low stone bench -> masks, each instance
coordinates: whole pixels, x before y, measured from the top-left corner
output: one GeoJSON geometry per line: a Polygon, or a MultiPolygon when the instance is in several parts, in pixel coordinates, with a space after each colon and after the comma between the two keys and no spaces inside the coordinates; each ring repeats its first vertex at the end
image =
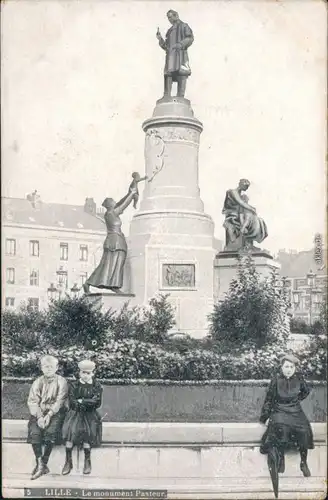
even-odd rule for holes
{"type": "MultiPolygon", "coordinates": [[[[16,490],[23,487],[66,487],[72,483],[77,487],[112,488],[117,487],[130,488],[134,485],[145,488],[147,484],[152,487],[168,489],[169,498],[234,498],[238,500],[242,498],[273,498],[272,488],[267,466],[266,456],[260,454],[259,449],[260,440],[265,428],[259,424],[222,423],[218,424],[186,423],[103,423],[103,446],[92,451],[92,474],[86,478],[82,476],[83,452],[80,453],[80,463],[77,464],[76,450],[73,455],[74,469],[69,476],[61,476],[61,470],[65,460],[64,447],[55,447],[49,463],[51,474],[30,482],[30,473],[34,465],[33,453],[26,441],[27,422],[20,420],[3,420],[3,485],[8,489],[16,490]]],[[[280,498],[307,498],[324,498],[327,462],[326,453],[326,423],[313,423],[312,428],[314,433],[315,449],[309,451],[309,464],[312,474],[312,478],[304,478],[299,468],[300,459],[298,454],[291,454],[286,456],[286,471],[280,480],[280,498]]]]}

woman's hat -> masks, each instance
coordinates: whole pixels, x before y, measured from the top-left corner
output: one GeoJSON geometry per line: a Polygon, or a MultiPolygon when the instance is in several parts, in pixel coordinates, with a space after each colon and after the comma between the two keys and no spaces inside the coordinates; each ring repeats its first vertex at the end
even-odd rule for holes
{"type": "Polygon", "coordinates": [[[80,370],[88,372],[93,372],[95,368],[95,363],[89,360],[83,360],[77,364],[80,370]]]}
{"type": "Polygon", "coordinates": [[[284,353],[279,359],[280,364],[282,365],[284,361],[289,361],[296,365],[297,364],[301,363],[300,362],[299,358],[294,355],[295,354],[289,353],[284,353]]]}

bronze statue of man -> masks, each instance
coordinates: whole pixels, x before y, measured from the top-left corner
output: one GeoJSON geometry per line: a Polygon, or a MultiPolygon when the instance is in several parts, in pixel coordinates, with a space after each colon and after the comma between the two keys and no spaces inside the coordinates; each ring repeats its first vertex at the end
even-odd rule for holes
{"type": "Polygon", "coordinates": [[[158,28],[156,35],[160,46],[166,53],[164,73],[164,97],[171,96],[172,86],[172,82],[177,82],[177,96],[184,97],[186,88],[186,82],[188,77],[191,73],[188,56],[187,49],[194,41],[193,33],[189,25],[181,21],[177,12],[173,10],[169,10],[167,13],[167,17],[172,26],[167,32],[164,40],[158,28]]]}

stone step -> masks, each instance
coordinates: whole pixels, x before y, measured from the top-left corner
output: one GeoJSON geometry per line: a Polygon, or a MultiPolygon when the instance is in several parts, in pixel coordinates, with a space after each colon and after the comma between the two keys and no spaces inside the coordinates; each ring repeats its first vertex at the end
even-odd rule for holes
{"type": "MultiPolygon", "coordinates": [[[[3,493],[6,498],[19,498],[24,493],[22,488],[66,488],[112,489],[151,488],[168,490],[168,499],[229,499],[242,500],[274,498],[266,457],[259,452],[259,442],[264,427],[257,424],[223,424],[117,423],[104,423],[102,447],[92,450],[92,472],[90,476],[82,476],[83,450],[79,454],[79,465],[77,461],[77,450],[73,451],[74,468],[70,476],[62,476],[61,472],[65,459],[64,446],[55,447],[49,462],[50,474],[35,481],[30,481],[30,474],[35,464],[31,446],[26,443],[27,421],[4,421],[3,422],[2,466],[3,493]]],[[[298,500],[325,498],[327,461],[326,446],[326,424],[312,424],[316,448],[309,451],[308,461],[313,477],[304,478],[299,468],[300,458],[298,454],[286,454],[286,473],[280,476],[280,498],[298,500]]]]}
{"type": "MultiPolygon", "coordinates": [[[[268,470],[266,456],[260,454],[258,447],[244,447],[240,446],[226,447],[160,447],[147,447],[139,446],[131,447],[103,446],[92,450],[92,465],[94,473],[102,477],[121,478],[139,478],[141,470],[143,478],[216,478],[214,477],[264,478],[268,477],[268,470]]],[[[3,477],[10,477],[14,474],[30,474],[35,462],[31,446],[26,443],[3,443],[2,454],[2,469],[3,477]]],[[[325,478],[327,466],[326,446],[318,446],[313,450],[309,450],[308,463],[313,476],[325,478]]],[[[298,454],[287,454],[286,459],[286,470],[284,476],[297,479],[302,475],[300,469],[300,459],[298,454]]],[[[52,473],[60,475],[65,459],[65,452],[64,447],[56,447],[53,451],[49,463],[49,467],[52,473]]],[[[74,472],[78,474],[82,471],[84,455],[82,450],[79,454],[79,465],[77,461],[77,450],[74,448],[73,455],[74,472]]]]}

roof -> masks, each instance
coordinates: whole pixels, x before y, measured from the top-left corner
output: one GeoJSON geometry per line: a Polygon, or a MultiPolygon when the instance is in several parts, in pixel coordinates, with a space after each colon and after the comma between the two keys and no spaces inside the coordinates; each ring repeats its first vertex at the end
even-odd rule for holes
{"type": "Polygon", "coordinates": [[[28,199],[2,197],[2,224],[19,224],[52,227],[52,228],[78,230],[105,231],[105,224],[101,219],[85,211],[84,206],[78,205],[71,205],[52,203],[38,202],[35,209],[28,199]]]}
{"type": "MultiPolygon", "coordinates": [[[[289,277],[304,277],[311,270],[319,276],[327,276],[327,268],[322,265],[320,266],[317,265],[314,259],[314,250],[312,250],[297,252],[299,253],[292,253],[281,251],[278,254],[277,259],[281,266],[281,275],[289,277]]],[[[327,263],[327,250],[323,250],[323,263],[327,263]]]]}

